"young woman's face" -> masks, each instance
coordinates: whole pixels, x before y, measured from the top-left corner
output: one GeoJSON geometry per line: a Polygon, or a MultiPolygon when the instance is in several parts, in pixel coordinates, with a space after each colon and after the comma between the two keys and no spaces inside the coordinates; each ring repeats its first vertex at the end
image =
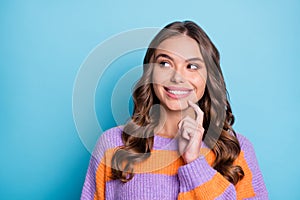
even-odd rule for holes
{"type": "Polygon", "coordinates": [[[175,36],[163,41],[156,49],[153,60],[155,64],[153,70],[152,80],[155,93],[161,103],[165,108],[173,111],[186,109],[188,105],[187,101],[190,100],[194,103],[201,99],[204,93],[206,84],[207,74],[206,67],[197,42],[193,39],[187,36],[175,36]]]}

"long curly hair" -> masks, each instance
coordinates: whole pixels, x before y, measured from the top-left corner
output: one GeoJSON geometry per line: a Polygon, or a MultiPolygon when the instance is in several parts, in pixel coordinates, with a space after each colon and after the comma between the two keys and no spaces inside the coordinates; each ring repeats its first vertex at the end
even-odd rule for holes
{"type": "Polygon", "coordinates": [[[150,157],[154,139],[154,128],[158,125],[159,115],[159,111],[155,113],[155,105],[160,103],[154,92],[153,86],[151,81],[152,77],[153,66],[151,62],[156,49],[161,42],[171,37],[182,35],[186,35],[194,39],[198,44],[207,69],[207,84],[202,98],[198,101],[198,105],[204,113],[203,126],[205,130],[203,138],[204,143],[213,151],[215,158],[212,167],[224,176],[230,182],[235,185],[243,178],[244,172],[241,167],[233,164],[234,160],[240,155],[241,148],[235,132],[232,127],[234,119],[228,97],[223,75],[220,66],[220,57],[218,51],[205,32],[195,23],[191,21],[185,21],[181,22],[174,22],[164,27],[154,38],[151,42],[148,48],[144,58],[143,72],[142,76],[135,86],[133,94],[134,107],[131,120],[124,127],[122,135],[123,145],[118,148],[113,155],[111,164],[112,172],[112,179],[118,179],[125,183],[134,177],[134,165],[146,160],[150,157]]]}

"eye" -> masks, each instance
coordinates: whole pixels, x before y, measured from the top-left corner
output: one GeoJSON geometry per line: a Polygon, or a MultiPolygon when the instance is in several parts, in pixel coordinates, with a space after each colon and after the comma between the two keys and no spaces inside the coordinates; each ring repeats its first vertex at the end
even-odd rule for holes
{"type": "Polygon", "coordinates": [[[194,64],[190,64],[186,67],[189,69],[196,70],[200,68],[198,65],[194,64]]]}
{"type": "Polygon", "coordinates": [[[162,61],[158,64],[162,67],[170,67],[171,66],[170,63],[169,63],[165,61],[162,61]]]}

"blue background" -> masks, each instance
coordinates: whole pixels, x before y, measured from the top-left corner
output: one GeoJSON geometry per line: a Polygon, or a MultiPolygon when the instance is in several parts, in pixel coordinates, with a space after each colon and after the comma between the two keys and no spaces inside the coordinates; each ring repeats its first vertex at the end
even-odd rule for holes
{"type": "MultiPolygon", "coordinates": [[[[299,171],[300,163],[298,153],[300,152],[298,123],[300,107],[299,70],[300,35],[299,18],[300,2],[295,0],[267,1],[198,1],[150,1],[144,2],[136,0],[128,1],[98,1],[94,0],[84,1],[1,1],[0,12],[0,123],[0,159],[0,199],[79,199],[90,155],[79,138],[72,116],[72,94],[74,81],[81,64],[96,45],[113,35],[133,28],[154,27],[162,27],[172,21],[190,19],[195,21],[205,29],[221,53],[221,63],[231,100],[233,111],[236,117],[235,129],[249,138],[253,143],[269,194],[271,199],[300,199],[299,181],[300,175],[299,171]]],[[[134,66],[142,61],[141,54],[137,54],[125,62],[129,65],[134,66]]],[[[108,128],[114,125],[114,120],[108,117],[105,122],[100,122],[103,128],[108,128]]],[[[110,96],[101,95],[109,100],[110,96]]],[[[109,112],[108,108],[102,113],[109,112]]]]}

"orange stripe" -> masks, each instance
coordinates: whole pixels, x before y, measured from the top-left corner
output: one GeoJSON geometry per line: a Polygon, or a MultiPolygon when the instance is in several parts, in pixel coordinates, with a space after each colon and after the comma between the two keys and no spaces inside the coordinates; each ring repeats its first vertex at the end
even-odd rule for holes
{"type": "Polygon", "coordinates": [[[221,195],[226,189],[230,184],[227,180],[225,180],[223,176],[221,174],[217,173],[216,173],[211,180],[199,186],[194,189],[187,192],[181,193],[179,193],[178,198],[179,200],[184,199],[203,199],[207,200],[214,199],[221,195]]]}
{"type": "Polygon", "coordinates": [[[254,197],[255,195],[254,189],[252,183],[252,173],[244,157],[244,153],[242,150],[238,158],[238,159],[235,160],[234,164],[241,166],[245,174],[242,180],[237,183],[235,187],[236,187],[237,195],[237,199],[241,199],[245,198],[254,197]]]}
{"type": "MultiPolygon", "coordinates": [[[[177,172],[178,168],[184,164],[183,160],[182,159],[177,152],[178,151],[162,150],[153,150],[150,157],[146,160],[144,162],[138,163],[134,166],[134,172],[137,173],[155,173],[169,175],[173,175],[177,174],[177,172]]],[[[108,171],[106,172],[110,172],[109,168],[111,167],[111,159],[114,154],[116,149],[112,148],[113,149],[108,149],[105,153],[105,155],[101,162],[102,164],[106,166],[108,171]]]]}
{"type": "MultiPolygon", "coordinates": [[[[164,150],[153,150],[150,158],[145,161],[141,163],[136,164],[134,168],[135,173],[149,173],[167,175],[171,176],[176,175],[180,166],[184,165],[184,161],[181,158],[176,151],[164,150]]],[[[221,174],[217,173],[211,180],[198,187],[193,190],[179,195],[180,198],[198,198],[200,194],[202,198],[207,198],[209,199],[217,197],[222,194],[229,185],[230,184],[221,174]]],[[[104,199],[105,195],[105,182],[110,181],[111,171],[111,159],[116,149],[115,148],[109,149],[105,152],[105,155],[98,167],[96,174],[96,183],[97,189],[94,199],[104,199]]],[[[234,164],[239,165],[243,168],[245,175],[243,179],[236,185],[237,197],[239,199],[255,196],[254,190],[252,184],[252,173],[248,166],[246,161],[244,157],[244,153],[242,150],[240,154],[234,164]]],[[[205,157],[207,161],[210,166],[212,165],[215,159],[215,154],[211,151],[207,152],[207,149],[205,149],[206,153],[205,157]]]]}
{"type": "Polygon", "coordinates": [[[96,178],[95,176],[96,182],[96,187],[94,196],[94,200],[105,199],[105,185],[106,169],[105,165],[101,162],[98,167],[97,171],[96,172],[96,178]]]}
{"type": "MultiPolygon", "coordinates": [[[[212,165],[216,158],[214,153],[212,153],[214,152],[210,150],[209,152],[205,154],[205,158],[209,165],[212,166],[212,165]]],[[[202,150],[205,151],[207,150],[202,150]]]]}
{"type": "MultiPolygon", "coordinates": [[[[137,163],[134,168],[134,172],[138,174],[139,173],[150,173],[166,175],[173,176],[171,175],[176,175],[178,171],[178,168],[184,165],[184,161],[183,160],[176,151],[166,150],[153,150],[150,157],[148,159],[141,163],[137,163]]],[[[101,181],[108,181],[112,179],[110,179],[111,173],[111,159],[114,154],[116,149],[112,148],[107,150],[98,167],[96,174],[99,177],[103,175],[103,171],[105,168],[106,172],[105,179],[101,181]]],[[[210,151],[206,156],[206,158],[207,162],[211,165],[214,161],[215,157],[212,151],[210,151]]]]}
{"type": "Polygon", "coordinates": [[[135,173],[147,173],[162,174],[172,176],[172,175],[176,175],[179,167],[183,165],[184,163],[182,159],[179,154],[175,151],[163,150],[156,150],[152,151],[151,155],[148,159],[141,163],[136,164],[134,169],[135,173]]]}

